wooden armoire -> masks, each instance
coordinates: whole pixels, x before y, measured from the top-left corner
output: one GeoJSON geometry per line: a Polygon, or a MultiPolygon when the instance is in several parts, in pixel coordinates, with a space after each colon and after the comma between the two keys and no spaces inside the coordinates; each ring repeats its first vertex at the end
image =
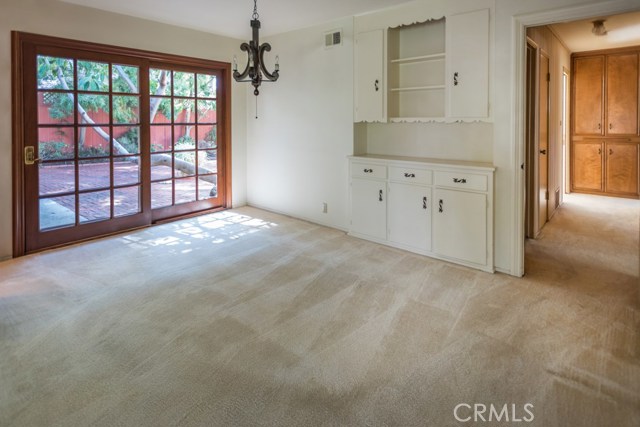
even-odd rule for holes
{"type": "Polygon", "coordinates": [[[640,159],[639,78],[640,45],[636,47],[592,52],[576,53],[572,55],[572,115],[571,138],[571,191],[632,198],[639,198],[640,179],[639,170],[640,159]]]}

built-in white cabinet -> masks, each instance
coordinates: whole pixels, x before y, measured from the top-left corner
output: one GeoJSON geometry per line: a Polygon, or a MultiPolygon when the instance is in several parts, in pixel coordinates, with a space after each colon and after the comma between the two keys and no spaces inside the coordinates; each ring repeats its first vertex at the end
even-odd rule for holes
{"type": "Polygon", "coordinates": [[[381,122],[386,120],[385,111],[385,91],[386,85],[384,67],[384,30],[374,30],[356,35],[355,40],[355,62],[354,66],[356,75],[355,84],[355,122],[381,122]]]}
{"type": "Polygon", "coordinates": [[[350,196],[351,216],[350,235],[483,270],[493,272],[493,182],[494,166],[482,163],[449,161],[388,156],[364,155],[350,157],[350,196]]]}
{"type": "Polygon", "coordinates": [[[489,120],[489,9],[477,11],[455,14],[438,19],[396,27],[364,32],[356,35],[355,51],[355,122],[416,122],[474,120],[489,120]]]}
{"type": "Polygon", "coordinates": [[[447,17],[446,28],[446,62],[448,85],[448,107],[447,116],[454,118],[482,119],[489,116],[489,104],[488,100],[489,88],[489,13],[487,9],[477,11],[452,15],[447,17]]]}

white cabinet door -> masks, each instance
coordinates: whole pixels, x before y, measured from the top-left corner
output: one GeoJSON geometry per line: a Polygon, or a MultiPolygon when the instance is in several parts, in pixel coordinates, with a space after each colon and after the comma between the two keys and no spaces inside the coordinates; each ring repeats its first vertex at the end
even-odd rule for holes
{"type": "Polygon", "coordinates": [[[386,210],[386,182],[366,179],[353,178],[351,192],[351,205],[352,209],[351,228],[352,233],[364,235],[379,239],[386,239],[387,235],[386,210]]]}
{"type": "Polygon", "coordinates": [[[388,199],[388,226],[389,240],[394,243],[405,245],[423,251],[429,251],[431,247],[431,214],[432,208],[431,189],[427,187],[395,183],[390,183],[388,199]]]}
{"type": "Polygon", "coordinates": [[[489,71],[489,12],[487,8],[478,11],[447,16],[446,21],[446,55],[447,67],[446,86],[448,90],[448,116],[454,118],[485,118],[489,116],[488,105],[489,71]]]}
{"type": "Polygon", "coordinates": [[[356,35],[355,43],[355,122],[367,122],[384,121],[384,93],[385,89],[384,74],[384,30],[375,30],[356,35]]]}
{"type": "Polygon", "coordinates": [[[434,252],[441,255],[482,265],[487,264],[487,194],[472,193],[461,191],[440,189],[436,189],[434,195],[434,205],[433,238],[434,252]]]}

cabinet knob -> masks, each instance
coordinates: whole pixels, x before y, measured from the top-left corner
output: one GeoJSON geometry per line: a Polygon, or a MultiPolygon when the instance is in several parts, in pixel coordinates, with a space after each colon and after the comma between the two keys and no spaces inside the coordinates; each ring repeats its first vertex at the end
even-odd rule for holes
{"type": "Polygon", "coordinates": [[[454,86],[457,86],[459,83],[458,79],[459,75],[459,73],[458,72],[454,72],[453,78],[454,84],[454,86]]]}
{"type": "Polygon", "coordinates": [[[599,131],[600,129],[601,131],[601,123],[598,123],[598,127],[597,125],[599,131]]]}
{"type": "Polygon", "coordinates": [[[422,204],[423,209],[427,210],[427,197],[425,197],[427,196],[423,197],[422,204]]]}
{"type": "Polygon", "coordinates": [[[404,173],[404,176],[407,178],[415,178],[415,174],[413,173],[404,173]]]}
{"type": "Polygon", "coordinates": [[[610,147],[609,151],[609,155],[613,155],[613,151],[610,147]]]}
{"type": "Polygon", "coordinates": [[[542,150],[540,150],[540,154],[546,155],[547,153],[546,149],[542,150]]]}
{"type": "Polygon", "coordinates": [[[443,211],[443,199],[440,199],[439,202],[439,212],[442,213],[443,211]]]}
{"type": "Polygon", "coordinates": [[[372,173],[373,171],[373,169],[369,169],[365,168],[363,171],[365,172],[363,173],[372,173]]]}
{"type": "Polygon", "coordinates": [[[379,81],[377,78],[374,83],[375,90],[376,92],[379,91],[379,81]]]}
{"type": "Polygon", "coordinates": [[[601,155],[602,154],[602,150],[600,147],[598,150],[598,154],[601,155]]]}
{"type": "Polygon", "coordinates": [[[460,183],[465,184],[467,182],[465,178],[453,178],[453,182],[456,183],[460,183]]]}
{"type": "Polygon", "coordinates": [[[613,127],[612,123],[610,123],[609,125],[609,129],[610,131],[613,127]]]}
{"type": "Polygon", "coordinates": [[[383,189],[379,190],[379,201],[382,202],[383,200],[383,190],[381,190],[383,189]]]}

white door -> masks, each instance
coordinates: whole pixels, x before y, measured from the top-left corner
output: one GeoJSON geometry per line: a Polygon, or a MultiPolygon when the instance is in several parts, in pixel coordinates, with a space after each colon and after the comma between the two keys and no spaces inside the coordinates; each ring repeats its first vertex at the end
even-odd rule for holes
{"type": "Polygon", "coordinates": [[[355,113],[355,122],[364,122],[384,121],[384,57],[383,53],[384,39],[384,34],[383,30],[376,30],[358,34],[355,41],[355,90],[356,94],[355,113]]]}
{"type": "Polygon", "coordinates": [[[379,239],[386,239],[386,231],[387,227],[386,220],[386,182],[364,179],[353,178],[351,192],[352,214],[351,233],[363,235],[379,239]]]}
{"type": "Polygon", "coordinates": [[[427,187],[395,183],[389,183],[388,218],[389,241],[424,251],[431,250],[431,214],[432,208],[431,189],[427,187]]]}
{"type": "Polygon", "coordinates": [[[488,117],[489,58],[489,12],[487,8],[477,11],[447,16],[446,21],[446,55],[447,67],[446,85],[448,92],[448,117],[481,118],[488,117]]]}
{"type": "Polygon", "coordinates": [[[445,256],[482,265],[487,263],[487,199],[485,194],[472,193],[461,191],[440,189],[436,189],[434,195],[434,207],[433,236],[434,252],[445,256]]]}

